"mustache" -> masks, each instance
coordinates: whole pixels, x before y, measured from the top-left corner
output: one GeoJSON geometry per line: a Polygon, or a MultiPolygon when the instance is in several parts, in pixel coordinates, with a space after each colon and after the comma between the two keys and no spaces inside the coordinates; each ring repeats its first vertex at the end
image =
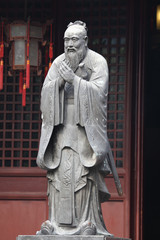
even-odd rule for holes
{"type": "Polygon", "coordinates": [[[67,50],[67,52],[76,52],[78,50],[74,47],[69,47],[65,50],[67,50]]]}

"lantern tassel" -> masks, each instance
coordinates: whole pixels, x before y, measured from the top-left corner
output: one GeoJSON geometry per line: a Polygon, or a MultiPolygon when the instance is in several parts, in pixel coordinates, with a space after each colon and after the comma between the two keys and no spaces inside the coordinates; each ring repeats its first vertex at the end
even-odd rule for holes
{"type": "Polygon", "coordinates": [[[23,86],[22,99],[22,106],[25,107],[26,105],[26,83],[24,83],[23,86]]]}
{"type": "Polygon", "coordinates": [[[50,43],[49,50],[49,58],[52,59],[53,59],[53,43],[50,43]]]}
{"type": "Polygon", "coordinates": [[[1,59],[0,62],[0,90],[4,89],[3,88],[3,59],[1,59]]]}
{"type": "Polygon", "coordinates": [[[31,60],[27,59],[26,73],[26,88],[29,88],[30,86],[30,61],[31,60]]]}
{"type": "Polygon", "coordinates": [[[51,67],[52,63],[50,60],[49,65],[49,69],[51,67]]]}
{"type": "Polygon", "coordinates": [[[53,56],[53,47],[52,34],[52,23],[50,26],[50,38],[49,51],[49,69],[51,67],[53,56]]]}
{"type": "Polygon", "coordinates": [[[46,65],[45,67],[45,78],[47,75],[48,71],[48,67],[46,65]]]}
{"type": "Polygon", "coordinates": [[[2,22],[1,31],[1,35],[2,39],[1,37],[0,51],[0,59],[4,57],[4,48],[3,35],[3,30],[4,22],[2,22]]]}
{"type": "Polygon", "coordinates": [[[28,21],[28,25],[27,40],[27,58],[26,73],[26,88],[29,88],[30,86],[30,67],[29,52],[29,44],[30,30],[30,21],[28,21]]]}
{"type": "Polygon", "coordinates": [[[4,45],[3,41],[0,45],[0,58],[3,58],[4,56],[4,45]]]}
{"type": "Polygon", "coordinates": [[[20,71],[19,76],[19,93],[22,94],[23,88],[23,73],[24,72],[20,71]]]}
{"type": "Polygon", "coordinates": [[[45,49],[45,78],[48,72],[48,45],[45,49]]]}

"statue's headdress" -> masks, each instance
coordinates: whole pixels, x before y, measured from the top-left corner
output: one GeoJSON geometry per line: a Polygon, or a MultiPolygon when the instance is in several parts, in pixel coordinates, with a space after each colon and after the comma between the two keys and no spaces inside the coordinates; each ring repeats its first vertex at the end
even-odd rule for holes
{"type": "Polygon", "coordinates": [[[76,25],[83,26],[87,33],[88,29],[85,22],[78,20],[74,22],[70,22],[67,27],[67,28],[71,26],[76,25]]]}

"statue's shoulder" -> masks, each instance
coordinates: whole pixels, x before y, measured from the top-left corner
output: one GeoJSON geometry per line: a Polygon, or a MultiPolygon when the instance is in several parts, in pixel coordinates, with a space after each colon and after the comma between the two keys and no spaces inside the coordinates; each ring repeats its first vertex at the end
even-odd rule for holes
{"type": "Polygon", "coordinates": [[[105,58],[100,54],[90,49],[88,49],[87,56],[88,60],[93,67],[95,67],[97,65],[99,66],[100,64],[105,65],[107,65],[107,62],[105,58]]]}
{"type": "Polygon", "coordinates": [[[60,55],[53,61],[55,62],[52,62],[58,66],[59,66],[59,65],[65,58],[65,54],[64,53],[60,55]]]}
{"type": "Polygon", "coordinates": [[[106,59],[100,54],[90,49],[88,49],[88,55],[89,59],[93,62],[100,62],[98,61],[106,62],[106,59]]]}
{"type": "Polygon", "coordinates": [[[53,61],[51,66],[48,72],[48,77],[51,79],[55,78],[52,76],[56,74],[57,74],[57,70],[59,67],[60,63],[64,60],[65,56],[65,54],[62,54],[59,56],[53,61]]]}

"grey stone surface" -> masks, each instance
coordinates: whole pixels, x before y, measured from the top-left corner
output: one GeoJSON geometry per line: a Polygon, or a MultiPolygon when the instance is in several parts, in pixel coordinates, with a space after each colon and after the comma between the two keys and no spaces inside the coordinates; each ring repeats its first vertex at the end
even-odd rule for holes
{"type": "Polygon", "coordinates": [[[21,235],[17,237],[17,240],[129,240],[131,239],[119,238],[111,237],[107,237],[100,235],[93,236],[93,235],[84,236],[80,235],[82,236],[77,235],[71,236],[58,236],[50,235],[46,236],[30,235],[26,236],[28,235],[21,235]]]}
{"type": "Polygon", "coordinates": [[[48,186],[49,208],[49,219],[42,224],[41,229],[37,234],[40,235],[90,235],[101,234],[107,236],[113,236],[107,230],[104,224],[101,211],[100,203],[107,201],[110,196],[103,177],[112,172],[114,177],[118,192],[122,195],[122,190],[116,169],[111,149],[107,135],[107,106],[108,84],[108,66],[104,57],[88,48],[88,40],[85,22],[77,21],[70,24],[64,34],[64,53],[55,59],[50,68],[43,85],[41,95],[41,102],[42,120],[41,135],[37,159],[37,163],[40,168],[47,170],[48,186]]]}

